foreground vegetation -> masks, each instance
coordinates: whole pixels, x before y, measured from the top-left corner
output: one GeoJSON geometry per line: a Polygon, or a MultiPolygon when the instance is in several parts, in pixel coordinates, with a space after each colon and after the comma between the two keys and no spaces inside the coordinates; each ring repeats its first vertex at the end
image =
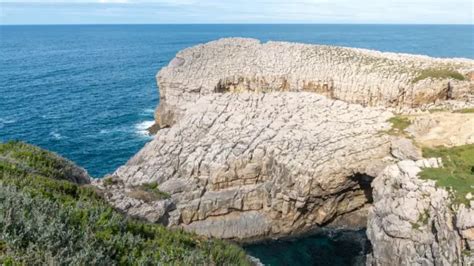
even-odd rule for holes
{"type": "Polygon", "coordinates": [[[436,180],[437,185],[443,187],[452,189],[454,193],[456,203],[469,203],[465,196],[469,193],[474,194],[474,144],[473,144],[449,148],[442,147],[438,148],[423,148],[423,155],[425,158],[434,157],[441,157],[444,165],[442,168],[425,168],[420,174],[422,178],[436,180]]]}
{"type": "Polygon", "coordinates": [[[387,132],[388,134],[398,136],[406,136],[405,129],[411,125],[411,121],[410,120],[407,116],[402,116],[398,115],[393,117],[392,117],[387,121],[392,124],[392,128],[387,132]]]}
{"type": "Polygon", "coordinates": [[[465,78],[462,74],[456,71],[449,69],[441,69],[443,68],[438,69],[434,68],[429,68],[431,69],[426,69],[421,71],[418,76],[414,78],[412,82],[415,83],[422,80],[430,78],[437,79],[445,79],[449,78],[457,80],[464,80],[465,78]]]}
{"type": "Polygon", "coordinates": [[[218,240],[204,238],[179,230],[171,231],[160,225],[146,223],[128,218],[112,209],[92,186],[80,186],[69,181],[71,168],[63,168],[65,162],[57,156],[33,146],[18,142],[0,143],[0,264],[5,265],[29,264],[40,265],[44,264],[65,265],[161,265],[165,264],[180,265],[248,265],[249,263],[243,250],[237,246],[218,240]]]}

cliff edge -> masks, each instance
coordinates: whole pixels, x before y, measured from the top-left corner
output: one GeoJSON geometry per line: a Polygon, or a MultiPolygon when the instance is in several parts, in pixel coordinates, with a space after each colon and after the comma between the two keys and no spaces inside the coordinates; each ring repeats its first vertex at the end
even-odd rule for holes
{"type": "Polygon", "coordinates": [[[262,43],[256,39],[228,38],[192,47],[179,52],[169,65],[158,73],[157,80],[160,90],[160,103],[155,115],[157,123],[160,127],[170,126],[185,114],[187,104],[195,101],[202,96],[214,93],[237,92],[314,92],[328,97],[366,106],[379,106],[400,108],[405,107],[417,107],[427,104],[452,99],[466,101],[474,98],[474,84],[473,80],[474,64],[472,60],[464,59],[443,59],[424,56],[381,52],[363,49],[281,42],[271,42],[262,43]]]}
{"type": "Polygon", "coordinates": [[[443,158],[423,158],[418,141],[432,145],[446,134],[452,109],[462,110],[468,114],[456,117],[463,121],[462,128],[449,143],[455,145],[468,144],[474,142],[474,133],[468,129],[473,120],[470,111],[474,104],[473,59],[441,59],[413,55],[386,53],[359,49],[276,42],[261,43],[252,39],[231,38],[208,43],[183,50],[157,76],[161,100],[156,112],[156,120],[159,130],[153,140],[116,172],[95,185],[106,190],[106,198],[113,206],[133,216],[210,236],[241,241],[247,241],[299,234],[324,226],[367,227],[374,251],[368,262],[375,265],[398,264],[470,265],[473,261],[472,253],[474,204],[463,202],[457,214],[450,206],[455,202],[450,192],[431,181],[422,180],[412,165],[423,168],[443,168],[443,158]],[[437,110],[442,107],[443,116],[430,115],[426,109],[437,110]],[[426,139],[420,138],[424,131],[433,133],[426,139]],[[420,216],[422,225],[406,226],[417,222],[420,216]]]}

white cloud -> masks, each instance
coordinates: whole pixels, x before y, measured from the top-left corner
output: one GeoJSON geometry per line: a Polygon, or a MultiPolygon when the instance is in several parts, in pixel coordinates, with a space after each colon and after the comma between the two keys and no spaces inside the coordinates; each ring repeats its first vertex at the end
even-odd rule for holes
{"type": "Polygon", "coordinates": [[[94,4],[98,3],[105,4],[128,3],[139,4],[170,4],[174,3],[179,4],[190,4],[198,2],[194,0],[0,0],[0,3],[19,4],[29,4],[27,3],[36,4],[49,4],[53,3],[70,4],[76,4],[80,3],[85,4],[94,4]]]}
{"type": "MultiPolygon", "coordinates": [[[[417,23],[454,23],[473,24],[474,2],[470,0],[363,0],[356,1],[352,0],[241,0],[234,1],[216,0],[67,0],[0,0],[3,9],[8,11],[15,8],[25,10],[36,10],[43,15],[46,9],[50,10],[52,18],[67,11],[67,15],[72,12],[77,16],[76,20],[88,20],[89,14],[103,12],[105,8],[114,8],[115,16],[119,19],[123,15],[123,23],[133,22],[142,23],[417,23]]],[[[2,21],[10,18],[4,14],[2,21]]],[[[20,15],[18,10],[18,20],[20,15]]]]}

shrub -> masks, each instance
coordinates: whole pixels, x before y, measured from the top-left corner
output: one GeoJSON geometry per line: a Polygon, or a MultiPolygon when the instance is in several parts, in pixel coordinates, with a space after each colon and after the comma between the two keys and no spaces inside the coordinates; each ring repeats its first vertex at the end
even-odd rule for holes
{"type": "Polygon", "coordinates": [[[457,80],[465,80],[465,77],[460,73],[454,70],[448,69],[438,68],[440,69],[433,68],[429,68],[431,69],[425,69],[420,72],[418,76],[414,78],[412,82],[415,83],[422,80],[430,78],[437,79],[447,79],[449,78],[457,80]]]}
{"type": "Polygon", "coordinates": [[[22,143],[0,144],[0,205],[0,264],[11,265],[11,264],[106,265],[126,264],[149,265],[175,264],[180,265],[200,264],[221,265],[250,265],[242,248],[223,241],[201,237],[181,230],[170,230],[158,224],[151,224],[129,218],[111,208],[98,194],[93,186],[82,186],[69,182],[60,170],[54,156],[45,151],[45,158],[26,155],[20,160],[16,153],[18,145],[35,150],[39,148],[22,143]]]}

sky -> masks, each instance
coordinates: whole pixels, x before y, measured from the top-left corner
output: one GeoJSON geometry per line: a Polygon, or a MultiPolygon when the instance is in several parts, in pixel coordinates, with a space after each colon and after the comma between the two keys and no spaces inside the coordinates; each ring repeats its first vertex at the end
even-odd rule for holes
{"type": "Polygon", "coordinates": [[[210,23],[325,23],[374,24],[474,24],[474,0],[294,0],[236,0],[232,1],[220,0],[68,0],[0,0],[0,24],[181,24],[210,23]]]}

